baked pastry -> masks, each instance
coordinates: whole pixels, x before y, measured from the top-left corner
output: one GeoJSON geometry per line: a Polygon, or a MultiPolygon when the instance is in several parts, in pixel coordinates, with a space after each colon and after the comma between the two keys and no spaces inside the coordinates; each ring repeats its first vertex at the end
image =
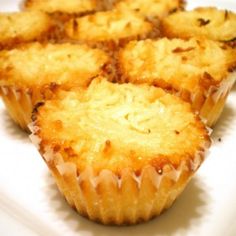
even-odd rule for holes
{"type": "Polygon", "coordinates": [[[162,24],[162,31],[163,35],[170,37],[189,38],[195,36],[203,36],[213,40],[226,42],[230,42],[235,41],[236,37],[236,14],[230,11],[226,10],[220,10],[216,8],[212,7],[196,8],[195,10],[178,12],[174,13],[163,19],[162,24]]]}
{"type": "Polygon", "coordinates": [[[107,224],[134,224],[142,221],[146,221],[159,214],[165,209],[170,207],[176,198],[182,191],[204,159],[204,151],[210,144],[208,132],[198,116],[193,113],[189,104],[159,88],[147,85],[117,84],[109,82],[104,78],[99,77],[93,80],[89,86],[78,90],[64,91],[59,91],[54,99],[46,101],[44,105],[38,107],[34,112],[34,121],[31,125],[32,134],[31,139],[38,148],[56,181],[59,188],[71,206],[76,208],[78,212],[92,220],[107,224]]]}
{"type": "Polygon", "coordinates": [[[17,44],[22,43],[30,42],[38,40],[39,41],[43,41],[48,39],[52,33],[54,29],[54,24],[50,18],[47,14],[37,11],[32,11],[28,12],[24,12],[4,13],[0,13],[0,49],[7,48],[15,47],[17,44]]]}
{"type": "Polygon", "coordinates": [[[136,1],[130,0],[119,0],[115,6],[115,8],[123,10],[128,9],[133,10],[137,12],[150,19],[155,18],[161,19],[170,13],[184,8],[184,1],[182,0],[145,0],[147,1],[139,0],[134,0],[136,1]]]}
{"type": "Polygon", "coordinates": [[[144,38],[149,36],[150,37],[155,35],[155,30],[153,25],[136,12],[128,10],[117,10],[115,9],[110,11],[98,12],[94,14],[74,19],[72,19],[65,24],[65,30],[67,37],[73,40],[86,43],[93,46],[99,46],[97,47],[105,46],[112,49],[118,45],[125,43],[132,39],[139,39],[144,38]]]}
{"type": "Polygon", "coordinates": [[[101,73],[103,67],[108,63],[109,57],[102,50],[96,49],[92,49],[85,45],[59,44],[47,44],[43,45],[38,43],[31,43],[33,44],[23,45],[19,48],[0,52],[0,93],[10,114],[14,121],[20,125],[23,129],[27,129],[27,125],[31,120],[31,113],[34,105],[44,99],[48,98],[53,94],[51,90],[58,88],[69,89],[75,86],[87,86],[94,77],[101,73]]]}
{"type": "Polygon", "coordinates": [[[120,50],[118,58],[119,62],[119,72],[121,75],[121,82],[130,82],[138,84],[143,83],[147,83],[151,85],[155,85],[168,90],[179,95],[184,99],[192,104],[193,108],[204,118],[209,126],[213,126],[216,122],[222,111],[225,101],[232,86],[236,78],[235,68],[236,70],[236,50],[230,47],[209,39],[192,38],[188,40],[163,38],[158,40],[131,41],[124,49],[120,50]]]}

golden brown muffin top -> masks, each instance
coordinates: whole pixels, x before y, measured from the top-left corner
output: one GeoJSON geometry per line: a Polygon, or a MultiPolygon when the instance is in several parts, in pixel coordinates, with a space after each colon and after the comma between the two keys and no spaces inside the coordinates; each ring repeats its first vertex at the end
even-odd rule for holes
{"type": "Polygon", "coordinates": [[[96,0],[26,0],[24,4],[24,8],[31,10],[38,10],[50,13],[59,12],[68,13],[70,14],[75,13],[80,13],[85,12],[92,11],[96,9],[96,0]]]}
{"type": "Polygon", "coordinates": [[[236,14],[230,11],[224,10],[220,10],[216,8],[210,7],[200,8],[196,8],[195,10],[189,11],[177,12],[163,19],[162,26],[162,30],[164,34],[169,37],[173,37],[188,38],[195,36],[203,36],[213,40],[222,41],[228,41],[235,40],[236,36],[236,14]]]}
{"type": "Polygon", "coordinates": [[[144,0],[146,1],[140,0],[120,0],[122,1],[118,1],[118,3],[114,6],[118,9],[130,9],[135,11],[145,16],[150,17],[156,17],[161,18],[165,16],[169,13],[175,10],[179,9],[183,7],[183,1],[181,0],[144,0]]]}
{"type": "Polygon", "coordinates": [[[51,20],[47,14],[42,12],[34,11],[30,11],[28,12],[3,13],[0,13],[0,45],[11,44],[17,42],[25,42],[37,39],[44,33],[45,33],[51,29],[52,25],[52,24],[51,20]]]}
{"type": "Polygon", "coordinates": [[[142,16],[132,11],[123,10],[125,11],[114,10],[110,11],[102,12],[98,12],[94,14],[70,20],[65,26],[65,30],[68,37],[73,39],[92,42],[111,41],[109,40],[118,41],[124,38],[135,37],[140,35],[144,35],[151,32],[153,26],[148,22],[144,20],[142,16]]]}
{"type": "Polygon", "coordinates": [[[177,168],[182,161],[191,162],[196,153],[209,143],[209,138],[207,132],[202,123],[192,112],[189,104],[170,94],[161,89],[146,85],[120,84],[114,84],[108,81],[104,78],[98,78],[93,80],[88,88],[66,92],[62,91],[57,94],[57,98],[47,102],[42,106],[38,107],[34,124],[35,133],[41,140],[41,152],[49,151],[50,148],[56,152],[60,150],[65,161],[76,163],[79,173],[90,166],[97,172],[103,169],[108,169],[120,174],[123,169],[128,168],[138,172],[146,165],[149,164],[160,170],[164,165],[169,164],[173,165],[177,168]]]}
{"type": "Polygon", "coordinates": [[[45,84],[56,83],[54,84],[72,86],[74,85],[85,86],[90,82],[92,78],[100,73],[102,68],[108,61],[108,57],[105,52],[99,49],[93,49],[85,45],[61,44],[47,44],[43,45],[38,43],[32,43],[16,49],[1,51],[0,54],[0,85],[33,86],[41,86],[45,84]]]}
{"type": "Polygon", "coordinates": [[[119,65],[121,72],[126,80],[135,83],[147,83],[152,85],[154,84],[162,87],[173,88],[178,91],[184,89],[189,91],[192,93],[202,89],[207,91],[208,87],[213,84],[216,84],[225,79],[236,65],[236,50],[215,41],[197,38],[192,38],[189,40],[161,38],[163,39],[155,40],[132,41],[123,49],[119,52],[119,65]]]}

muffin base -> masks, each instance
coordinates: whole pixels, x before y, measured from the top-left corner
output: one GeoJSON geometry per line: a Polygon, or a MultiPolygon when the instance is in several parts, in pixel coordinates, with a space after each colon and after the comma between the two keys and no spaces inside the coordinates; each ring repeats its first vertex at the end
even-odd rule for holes
{"type": "MultiPolygon", "coordinates": [[[[110,170],[104,169],[97,173],[90,167],[79,173],[75,164],[71,162],[65,162],[61,154],[55,151],[49,146],[42,148],[40,144],[41,141],[38,136],[33,134],[30,136],[32,141],[40,150],[42,156],[55,180],[60,191],[64,196],[71,207],[77,210],[79,214],[88,218],[93,221],[108,225],[129,225],[147,221],[152,218],[161,214],[164,210],[169,208],[184,189],[192,176],[202,163],[204,155],[204,147],[191,159],[187,162],[183,160],[177,168],[169,164],[158,170],[150,165],[146,165],[138,176],[131,168],[122,169],[122,173],[118,175],[110,170]]],[[[31,126],[31,130],[38,128],[31,126]]]]}

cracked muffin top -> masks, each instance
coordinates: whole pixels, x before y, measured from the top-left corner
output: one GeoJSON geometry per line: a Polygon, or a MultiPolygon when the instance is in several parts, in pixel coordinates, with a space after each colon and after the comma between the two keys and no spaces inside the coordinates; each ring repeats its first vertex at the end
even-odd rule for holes
{"type": "Polygon", "coordinates": [[[34,121],[35,133],[41,141],[40,146],[42,153],[49,151],[60,152],[65,160],[76,164],[79,172],[85,170],[88,166],[92,166],[94,170],[98,172],[103,169],[108,169],[118,174],[125,168],[130,168],[138,173],[145,165],[149,165],[153,166],[158,170],[164,166],[169,164],[177,168],[183,161],[190,164],[195,155],[210,143],[208,133],[202,122],[199,119],[192,111],[189,104],[170,94],[161,89],[146,85],[120,84],[116,84],[109,82],[104,78],[98,77],[86,88],[80,88],[80,90],[69,91],[59,91],[55,98],[38,107],[34,114],[34,121]]]}

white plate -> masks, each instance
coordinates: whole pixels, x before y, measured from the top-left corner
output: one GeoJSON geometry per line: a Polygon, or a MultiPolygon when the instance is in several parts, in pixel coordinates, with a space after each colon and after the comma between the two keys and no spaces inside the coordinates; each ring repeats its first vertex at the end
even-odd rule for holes
{"type": "MultiPolygon", "coordinates": [[[[95,236],[116,236],[121,235],[128,236],[132,235],[141,236],[168,236],[191,236],[195,235],[206,236],[232,236],[236,235],[236,226],[235,222],[236,216],[236,160],[234,150],[236,143],[236,111],[235,107],[236,95],[236,87],[234,87],[230,95],[221,118],[214,130],[213,135],[214,143],[207,159],[181,196],[171,208],[159,217],[147,223],[130,227],[111,227],[95,224],[81,217],[70,208],[58,192],[53,180],[50,176],[46,166],[25,133],[18,129],[8,116],[3,105],[0,100],[0,156],[1,160],[0,171],[0,235],[6,236],[37,235],[58,236],[62,235],[95,236]]],[[[188,8],[204,5],[213,5],[229,9],[236,10],[236,0],[220,1],[197,1],[191,0],[188,8]]],[[[19,0],[0,0],[0,11],[18,10],[19,0]]]]}

